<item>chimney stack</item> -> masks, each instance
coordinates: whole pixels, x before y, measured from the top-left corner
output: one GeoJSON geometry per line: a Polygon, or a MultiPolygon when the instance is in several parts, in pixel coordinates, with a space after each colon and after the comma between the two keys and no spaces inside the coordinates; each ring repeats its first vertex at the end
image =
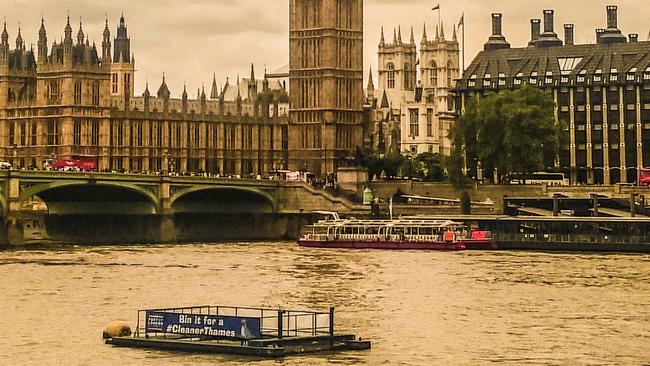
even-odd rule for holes
{"type": "Polygon", "coordinates": [[[610,29],[618,29],[617,20],[617,6],[615,5],[610,5],[606,7],[607,11],[607,28],[610,29]]]}
{"type": "Polygon", "coordinates": [[[632,34],[629,34],[629,43],[638,43],[638,34],[634,33],[630,33],[632,34]]]}
{"type": "Polygon", "coordinates": [[[572,24],[565,24],[564,27],[565,34],[564,37],[564,41],[566,45],[574,45],[574,25],[572,24]]]}
{"type": "Polygon", "coordinates": [[[530,20],[531,24],[531,40],[527,46],[531,47],[535,46],[535,42],[539,39],[541,32],[541,20],[539,19],[532,19],[530,20]]]}
{"type": "Polygon", "coordinates": [[[596,39],[597,43],[601,43],[601,39],[603,34],[605,33],[605,29],[601,28],[597,28],[599,29],[596,29],[596,39]]]}
{"type": "Polygon", "coordinates": [[[492,13],[492,34],[489,38],[488,42],[485,43],[484,48],[486,51],[502,49],[510,48],[510,44],[506,40],[506,39],[502,34],[502,13],[492,13]]]}
{"type": "Polygon", "coordinates": [[[545,10],[543,11],[544,19],[544,33],[554,33],[554,11],[552,10],[545,10]]]}
{"type": "Polygon", "coordinates": [[[494,36],[498,36],[502,34],[502,14],[500,13],[493,13],[492,16],[492,35],[494,36]]]}
{"type": "Polygon", "coordinates": [[[545,47],[560,46],[564,43],[558,37],[554,30],[554,11],[549,9],[543,11],[544,19],[544,33],[542,33],[539,39],[535,44],[539,47],[545,47]]]}
{"type": "Polygon", "coordinates": [[[617,15],[617,5],[610,5],[606,7],[607,13],[607,28],[602,33],[599,38],[597,36],[598,43],[608,44],[617,43],[626,43],[627,39],[618,28],[617,15]]]}

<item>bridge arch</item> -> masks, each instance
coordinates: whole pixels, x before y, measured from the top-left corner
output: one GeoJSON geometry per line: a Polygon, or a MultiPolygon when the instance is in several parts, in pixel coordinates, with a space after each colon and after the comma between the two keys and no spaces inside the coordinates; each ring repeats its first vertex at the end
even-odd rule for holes
{"type": "Polygon", "coordinates": [[[260,189],[252,187],[232,186],[198,186],[184,189],[174,193],[170,198],[170,206],[175,213],[277,213],[277,199],[271,194],[260,189]]]}
{"type": "Polygon", "coordinates": [[[157,214],[160,210],[160,200],[155,193],[135,184],[111,182],[79,181],[50,182],[31,185],[21,189],[19,198],[22,203],[35,195],[45,202],[50,213],[67,214],[157,214]]]}

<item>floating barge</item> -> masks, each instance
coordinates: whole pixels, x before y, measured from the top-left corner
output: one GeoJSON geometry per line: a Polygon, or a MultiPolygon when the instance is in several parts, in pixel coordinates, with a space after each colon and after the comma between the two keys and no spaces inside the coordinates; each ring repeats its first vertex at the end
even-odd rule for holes
{"type": "Polygon", "coordinates": [[[139,310],[137,327],[132,337],[113,337],[106,340],[107,344],[121,347],[142,348],[205,353],[231,354],[260,357],[282,357],[288,355],[324,351],[365,350],[371,349],[371,341],[362,340],[351,334],[336,334],[334,328],[334,308],[330,308],[329,312],[318,312],[223,306],[196,306],[176,308],[139,310]]]}

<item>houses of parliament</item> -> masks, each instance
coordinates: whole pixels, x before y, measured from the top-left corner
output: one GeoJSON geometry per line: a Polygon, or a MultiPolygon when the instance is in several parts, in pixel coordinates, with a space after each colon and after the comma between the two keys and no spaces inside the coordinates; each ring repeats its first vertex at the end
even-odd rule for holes
{"type": "Polygon", "coordinates": [[[105,171],[160,172],[206,172],[214,174],[247,176],[262,175],[277,169],[309,170],[319,175],[330,173],[351,161],[358,146],[363,145],[363,119],[362,0],[290,0],[290,65],[288,75],[267,75],[261,80],[256,79],[253,66],[249,78],[218,87],[214,79],[210,91],[199,90],[196,98],[189,98],[185,89],[180,99],[173,98],[163,76],[160,86],[153,94],[148,85],[141,97],[134,94],[135,62],[124,16],[120,18],[114,39],[107,19],[100,47],[90,42],[80,23],[75,37],[69,18],[61,42],[49,44],[45,21],[41,22],[36,50],[26,48],[20,29],[12,49],[5,24],[0,40],[0,159],[11,163],[16,168],[42,168],[46,160],[65,155],[91,155],[97,157],[99,170],[105,171]],[[291,94],[281,80],[288,76],[291,94]]]}

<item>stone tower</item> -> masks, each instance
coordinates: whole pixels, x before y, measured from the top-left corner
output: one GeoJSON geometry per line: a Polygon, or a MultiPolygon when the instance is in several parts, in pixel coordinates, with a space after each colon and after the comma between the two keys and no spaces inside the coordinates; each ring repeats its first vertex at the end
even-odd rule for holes
{"type": "MultiPolygon", "coordinates": [[[[122,14],[117,31],[117,35],[114,41],[114,54],[111,66],[111,95],[116,96],[121,96],[130,97],[134,95],[134,81],[135,63],[130,51],[130,39],[128,36],[124,17],[122,14]]],[[[103,34],[107,35],[108,25],[103,34]]],[[[107,46],[110,47],[110,42],[107,46]]]]}
{"type": "Polygon", "coordinates": [[[306,170],[321,175],[334,172],[337,167],[346,165],[354,156],[357,146],[362,146],[363,139],[363,0],[290,0],[290,123],[288,131],[288,165],[289,169],[306,170]]]}
{"type": "Polygon", "coordinates": [[[459,77],[459,45],[455,29],[451,40],[445,39],[444,29],[441,24],[440,31],[436,32],[435,38],[431,40],[427,39],[426,26],[423,32],[423,36],[420,45],[420,67],[421,81],[423,89],[423,94],[428,101],[436,101],[439,106],[447,106],[447,111],[453,110],[450,105],[453,100],[449,91],[455,87],[455,82],[459,77]]]}
{"type": "Polygon", "coordinates": [[[385,43],[382,27],[380,42],[378,49],[379,81],[379,89],[415,90],[416,78],[416,73],[417,51],[412,29],[409,42],[402,42],[401,27],[398,27],[397,31],[393,30],[393,39],[392,43],[385,43]]]}

